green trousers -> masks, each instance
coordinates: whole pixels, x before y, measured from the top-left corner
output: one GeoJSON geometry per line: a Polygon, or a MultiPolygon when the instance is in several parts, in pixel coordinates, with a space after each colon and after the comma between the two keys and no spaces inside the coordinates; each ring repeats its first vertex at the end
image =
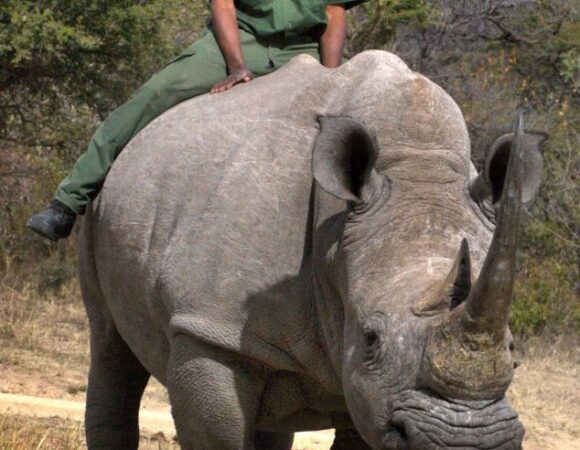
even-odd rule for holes
{"type": "MultiPolygon", "coordinates": [[[[58,187],[55,198],[70,207],[78,214],[83,214],[89,201],[98,193],[113,162],[124,147],[135,135],[160,114],[183,101],[208,92],[217,83],[226,78],[227,72],[225,60],[212,32],[208,31],[202,38],[193,44],[156,74],[124,104],[110,114],[97,130],[86,150],[77,161],[69,174],[58,187]]],[[[257,76],[269,73],[277,69],[299,54],[306,53],[319,59],[318,43],[311,38],[286,42],[282,41],[266,43],[258,42],[252,34],[240,30],[243,55],[247,66],[257,76]]]]}

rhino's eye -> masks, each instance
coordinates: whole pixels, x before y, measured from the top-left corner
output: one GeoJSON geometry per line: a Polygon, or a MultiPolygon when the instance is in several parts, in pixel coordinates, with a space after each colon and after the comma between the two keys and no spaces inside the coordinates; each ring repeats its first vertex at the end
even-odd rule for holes
{"type": "Polygon", "coordinates": [[[378,335],[376,331],[372,330],[365,330],[364,333],[365,345],[366,343],[367,348],[373,347],[376,343],[378,339],[378,335]]]}
{"type": "Polygon", "coordinates": [[[368,329],[363,332],[365,347],[363,355],[364,362],[367,367],[372,368],[376,367],[379,362],[381,354],[379,344],[380,344],[380,340],[378,332],[372,329],[368,329]]]}
{"type": "Polygon", "coordinates": [[[375,312],[369,316],[366,322],[362,327],[362,331],[364,346],[363,358],[365,363],[370,369],[380,365],[385,353],[385,344],[386,329],[385,316],[380,312],[375,312]]]}

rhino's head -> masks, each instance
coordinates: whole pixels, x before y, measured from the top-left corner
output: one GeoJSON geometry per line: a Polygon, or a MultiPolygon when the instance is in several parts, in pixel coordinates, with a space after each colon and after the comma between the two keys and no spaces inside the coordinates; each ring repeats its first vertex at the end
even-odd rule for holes
{"type": "Polygon", "coordinates": [[[348,202],[348,210],[332,217],[319,226],[315,241],[318,312],[331,320],[323,329],[326,340],[338,342],[328,351],[335,354],[334,362],[340,372],[349,412],[363,438],[375,449],[520,448],[524,430],[504,396],[513,376],[511,337],[507,324],[512,296],[519,221],[524,199],[529,202],[536,192],[542,163],[524,168],[525,140],[520,120],[515,139],[505,137],[492,149],[484,173],[471,180],[467,171],[441,159],[434,160],[432,170],[442,172],[433,183],[413,177],[414,162],[408,162],[404,171],[398,171],[398,182],[387,177],[392,159],[377,163],[378,145],[366,128],[354,120],[339,117],[323,119],[313,158],[314,176],[326,193],[348,202]],[[343,306],[338,313],[331,304],[337,301],[343,306]],[[345,324],[343,329],[332,328],[335,323],[345,324]],[[490,219],[497,221],[495,232],[490,219]]]}

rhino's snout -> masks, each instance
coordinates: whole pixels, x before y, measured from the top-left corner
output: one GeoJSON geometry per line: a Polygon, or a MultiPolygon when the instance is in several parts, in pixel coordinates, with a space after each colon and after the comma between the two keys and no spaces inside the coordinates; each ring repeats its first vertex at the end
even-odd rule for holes
{"type": "Polygon", "coordinates": [[[450,402],[434,396],[430,392],[409,391],[402,394],[395,404],[391,423],[393,428],[385,435],[383,449],[431,450],[449,448],[504,450],[521,450],[524,430],[514,410],[510,407],[505,398],[495,401],[450,402]]]}

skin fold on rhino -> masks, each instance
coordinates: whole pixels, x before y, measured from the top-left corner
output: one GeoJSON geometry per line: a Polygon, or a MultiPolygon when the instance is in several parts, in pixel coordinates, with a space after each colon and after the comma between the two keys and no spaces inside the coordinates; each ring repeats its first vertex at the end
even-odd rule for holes
{"type": "Polygon", "coordinates": [[[484,171],[477,175],[470,161],[470,144],[464,120],[456,104],[441,88],[409,69],[396,55],[371,50],[357,56],[337,70],[325,69],[312,58],[302,55],[277,72],[217,96],[204,96],[185,102],[161,116],[140,133],[119,156],[99,196],[88,210],[80,235],[80,280],[91,328],[91,367],[87,397],[86,427],[88,448],[137,449],[139,400],[151,374],[167,386],[180,444],[183,449],[291,449],[293,431],[337,428],[333,449],[520,449],[524,430],[504,395],[514,373],[507,320],[512,294],[518,223],[523,203],[533,200],[541,173],[540,138],[525,133],[520,119],[515,132],[490,149],[484,171]]]}

